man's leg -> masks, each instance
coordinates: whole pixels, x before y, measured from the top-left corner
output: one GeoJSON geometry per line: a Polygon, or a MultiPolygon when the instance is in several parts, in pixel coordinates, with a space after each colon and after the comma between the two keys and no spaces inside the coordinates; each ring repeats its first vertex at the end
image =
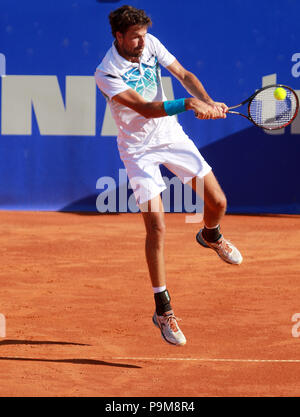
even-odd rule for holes
{"type": "Polygon", "coordinates": [[[204,223],[208,228],[212,228],[219,225],[226,211],[227,201],[225,195],[212,171],[204,177],[204,223]]]}
{"type": "Polygon", "coordinates": [[[204,228],[199,231],[196,237],[197,241],[203,246],[212,248],[216,251],[220,258],[229,263],[234,264],[240,264],[243,258],[238,250],[231,243],[224,239],[220,231],[220,223],[226,211],[227,201],[225,195],[212,171],[211,171],[203,178],[193,178],[191,186],[195,192],[201,188],[197,186],[197,181],[204,181],[204,228]]]}
{"type": "Polygon", "coordinates": [[[146,230],[145,253],[152,285],[154,288],[166,286],[165,266],[164,255],[164,241],[165,233],[164,210],[160,195],[159,195],[152,200],[150,200],[140,206],[144,221],[146,230]]]}
{"type": "Polygon", "coordinates": [[[184,345],[186,340],[178,325],[170,303],[170,296],[166,286],[166,280],[164,254],[164,241],[165,233],[164,210],[160,195],[145,203],[140,206],[144,221],[146,230],[145,250],[148,267],[154,294],[156,310],[153,317],[153,323],[160,328],[162,337],[169,343],[175,345],[184,345]]]}

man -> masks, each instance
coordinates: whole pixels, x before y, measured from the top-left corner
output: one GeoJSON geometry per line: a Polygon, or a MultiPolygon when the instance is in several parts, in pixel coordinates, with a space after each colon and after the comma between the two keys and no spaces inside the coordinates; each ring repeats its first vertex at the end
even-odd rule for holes
{"type": "Polygon", "coordinates": [[[118,148],[137,201],[142,213],[146,230],[146,242],[145,249],[149,272],[153,289],[156,308],[153,318],[153,323],[160,328],[162,337],[170,344],[181,346],[187,342],[179,327],[170,303],[170,296],[166,287],[164,256],[164,235],[165,231],[164,212],[160,194],[166,188],[158,165],[163,164],[181,179],[183,183],[188,183],[197,191],[197,181],[204,181],[204,228],[199,231],[196,237],[198,242],[203,246],[214,249],[224,261],[234,264],[241,264],[242,257],[238,250],[221,235],[219,226],[226,209],[226,198],[209,166],[193,143],[182,130],[174,115],[184,111],[193,110],[199,119],[212,119],[225,118],[228,109],[225,104],[215,102],[209,97],[202,84],[195,75],[185,69],[171,53],[153,36],[147,33],[151,21],[144,11],[130,6],[123,6],[110,13],[109,18],[114,40],[113,44],[96,70],[95,77],[98,87],[107,99],[118,128],[118,148]],[[163,66],[181,82],[191,97],[177,100],[167,101],[162,88],[159,64],[163,66]]]}

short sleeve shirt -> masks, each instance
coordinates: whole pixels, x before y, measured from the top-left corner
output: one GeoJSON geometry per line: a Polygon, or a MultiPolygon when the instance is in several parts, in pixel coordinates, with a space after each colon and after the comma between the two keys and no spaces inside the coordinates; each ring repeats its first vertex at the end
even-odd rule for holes
{"type": "Polygon", "coordinates": [[[160,66],[166,67],[170,65],[175,61],[175,57],[167,50],[157,38],[148,33],[146,36],[145,47],[138,63],[131,62],[122,57],[118,52],[114,44],[113,44],[96,70],[95,75],[96,83],[108,102],[113,116],[118,128],[118,143],[123,149],[133,146],[144,144],[155,139],[155,141],[165,140],[165,135],[172,123],[177,123],[175,117],[167,117],[148,119],[131,109],[111,99],[115,96],[131,88],[136,91],[149,102],[166,100],[161,80],[161,73],[160,66]]]}

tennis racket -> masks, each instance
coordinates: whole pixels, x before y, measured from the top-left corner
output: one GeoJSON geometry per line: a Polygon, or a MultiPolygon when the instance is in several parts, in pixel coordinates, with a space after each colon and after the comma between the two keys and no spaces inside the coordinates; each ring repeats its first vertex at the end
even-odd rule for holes
{"type": "Polygon", "coordinates": [[[280,84],[274,84],[262,88],[258,90],[247,99],[235,106],[229,107],[228,113],[242,116],[246,118],[255,125],[263,129],[272,130],[280,129],[288,125],[296,118],[299,107],[299,100],[295,91],[290,87],[280,84]],[[282,99],[277,99],[274,94],[277,87],[282,89],[286,92],[282,99]],[[248,103],[248,115],[233,110],[248,103]]]}

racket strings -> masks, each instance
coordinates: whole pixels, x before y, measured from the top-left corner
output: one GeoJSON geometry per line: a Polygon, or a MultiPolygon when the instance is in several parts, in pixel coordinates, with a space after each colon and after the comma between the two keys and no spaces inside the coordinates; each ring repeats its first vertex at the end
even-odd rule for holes
{"type": "Polygon", "coordinates": [[[249,113],[254,122],[261,127],[268,129],[276,129],[284,126],[292,120],[297,110],[297,99],[292,91],[284,87],[287,96],[283,99],[279,100],[275,98],[274,93],[276,87],[272,87],[265,89],[258,93],[250,103],[249,108],[249,113]]]}

